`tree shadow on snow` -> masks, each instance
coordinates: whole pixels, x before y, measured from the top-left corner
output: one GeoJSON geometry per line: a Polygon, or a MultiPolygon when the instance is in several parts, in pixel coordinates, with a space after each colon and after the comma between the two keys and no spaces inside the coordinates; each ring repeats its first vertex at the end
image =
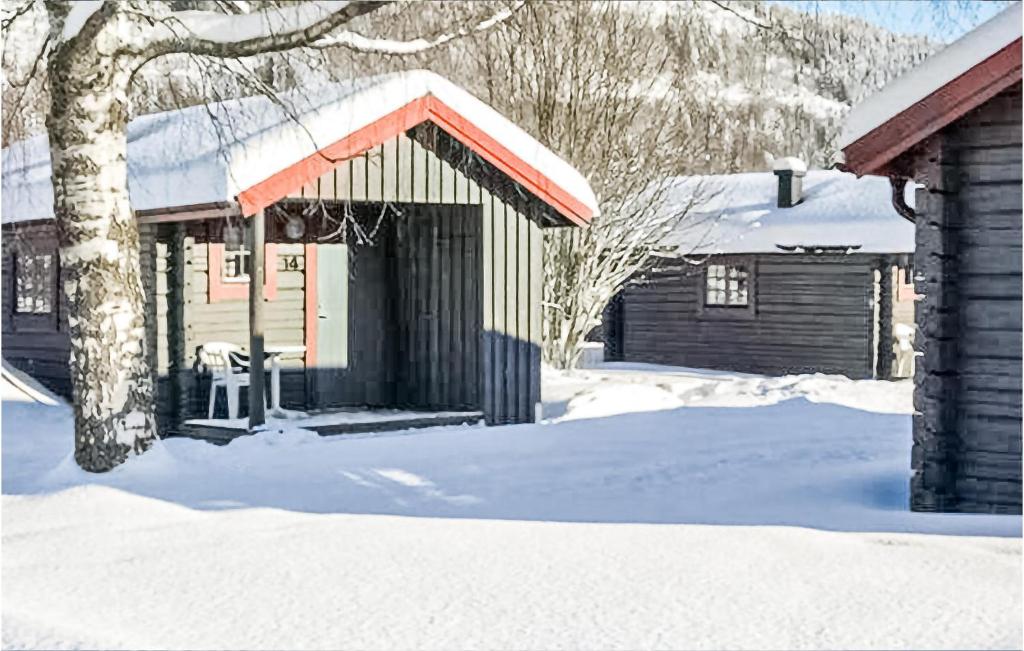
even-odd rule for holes
{"type": "Polygon", "coordinates": [[[319,514],[381,514],[402,516],[544,521],[757,526],[799,526],[841,531],[938,533],[972,535],[1021,535],[1021,517],[910,513],[907,506],[910,457],[910,416],[874,413],[797,398],[775,404],[749,407],[688,407],[542,424],[498,427],[446,427],[376,435],[321,437],[310,432],[265,433],[218,446],[185,439],[167,439],[156,449],[103,476],[82,472],[71,459],[72,434],[70,409],[15,402],[3,404],[3,491],[5,495],[52,495],[71,487],[96,484],[201,510],[268,508],[319,514]]]}

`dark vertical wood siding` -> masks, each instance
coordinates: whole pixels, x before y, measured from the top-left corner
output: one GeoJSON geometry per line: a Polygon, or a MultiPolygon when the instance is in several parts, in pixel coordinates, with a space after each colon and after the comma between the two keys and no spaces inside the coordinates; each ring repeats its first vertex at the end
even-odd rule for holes
{"type": "Polygon", "coordinates": [[[919,293],[924,294],[918,315],[920,359],[917,373],[914,463],[915,475],[912,485],[912,504],[916,509],[1021,513],[1021,374],[1022,318],[1021,87],[1019,83],[943,131],[935,140],[927,191],[920,191],[916,267],[919,293]]]}
{"type": "MultiPolygon", "coordinates": [[[[296,192],[292,198],[305,200],[348,201],[354,206],[366,202],[387,202],[422,210],[423,204],[479,206],[481,243],[477,270],[458,270],[467,280],[466,292],[475,292],[480,298],[479,327],[483,332],[483,345],[479,356],[462,354],[460,375],[468,378],[471,372],[478,378],[479,406],[490,424],[533,421],[540,400],[541,332],[541,301],[543,282],[543,224],[553,223],[550,211],[492,167],[429,125],[422,125],[408,135],[402,135],[342,164],[296,192]]],[[[432,301],[445,301],[446,292],[452,292],[451,278],[445,281],[442,267],[437,266],[436,286],[427,286],[427,294],[418,294],[421,307],[432,301]]],[[[429,327],[418,333],[424,345],[443,335],[439,329],[435,334],[429,327]]],[[[428,264],[425,259],[410,260],[410,264],[428,264]]],[[[422,292],[418,285],[409,291],[422,292]]],[[[472,327],[468,321],[459,327],[472,327]]],[[[412,293],[405,298],[416,301],[412,293]]]]}
{"type": "Polygon", "coordinates": [[[843,374],[855,378],[873,377],[872,298],[877,257],[862,255],[833,255],[765,254],[745,256],[713,256],[706,263],[743,263],[753,270],[751,296],[755,309],[735,311],[701,306],[700,292],[704,291],[704,267],[680,260],[659,262],[652,270],[627,285],[620,297],[622,359],[632,361],[771,374],[819,372],[843,374]]]}
{"type": "Polygon", "coordinates": [[[320,334],[321,338],[340,337],[346,350],[344,369],[323,368],[330,362],[322,356],[316,363],[317,382],[330,381],[332,386],[318,388],[319,406],[365,406],[442,410],[476,410],[481,409],[479,368],[481,299],[479,288],[482,224],[479,206],[403,204],[388,207],[378,204],[360,204],[349,207],[363,232],[376,231],[373,241],[359,241],[353,228],[346,233],[349,269],[325,269],[321,258],[320,273],[338,277],[335,282],[347,284],[348,305],[345,329],[320,334]]]}
{"type": "Polygon", "coordinates": [[[480,322],[481,299],[476,280],[480,275],[481,253],[481,222],[479,206],[409,206],[398,225],[395,251],[396,267],[395,290],[404,300],[396,301],[395,320],[399,333],[386,344],[395,351],[398,382],[395,403],[414,408],[444,410],[480,410],[480,377],[477,370],[482,338],[480,322]]]}

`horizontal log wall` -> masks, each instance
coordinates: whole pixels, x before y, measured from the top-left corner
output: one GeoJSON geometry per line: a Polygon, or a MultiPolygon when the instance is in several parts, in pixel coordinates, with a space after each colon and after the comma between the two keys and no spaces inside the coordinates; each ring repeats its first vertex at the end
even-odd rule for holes
{"type": "Polygon", "coordinates": [[[54,222],[31,222],[31,223],[3,225],[3,329],[2,348],[4,359],[16,367],[28,373],[59,395],[71,398],[71,386],[69,366],[70,340],[66,326],[63,298],[56,273],[51,287],[53,312],[45,315],[16,314],[14,310],[15,292],[15,259],[19,254],[52,255],[54,264],[58,264],[56,228],[54,222]]]}
{"type": "MultiPolygon", "coordinates": [[[[209,274],[220,272],[209,268],[209,245],[223,243],[222,231],[223,219],[190,223],[179,231],[178,254],[182,256],[182,267],[179,271],[181,313],[177,319],[181,329],[173,335],[181,339],[171,344],[178,352],[175,368],[179,385],[176,390],[181,419],[207,416],[209,395],[207,383],[198,381],[195,371],[198,348],[208,342],[226,342],[249,349],[248,298],[232,298],[211,300],[209,274]]],[[[267,240],[276,244],[276,257],[266,262],[276,267],[276,295],[266,303],[264,314],[265,341],[267,346],[297,346],[305,344],[304,317],[305,248],[302,242],[275,242],[271,235],[267,240]]],[[[288,354],[281,357],[282,372],[281,401],[284,407],[301,408],[306,405],[306,386],[302,354],[288,354]]],[[[226,402],[221,394],[218,408],[223,416],[226,402]]]]}
{"type": "Polygon", "coordinates": [[[656,268],[629,284],[621,294],[621,332],[622,358],[632,361],[771,374],[816,372],[844,374],[858,379],[873,376],[872,305],[875,257],[855,255],[837,256],[787,255],[713,256],[707,263],[745,263],[753,272],[750,296],[754,303],[753,311],[731,308],[701,307],[700,293],[704,291],[704,268],[681,261],[658,263],[656,268]]]}
{"type": "MultiPolygon", "coordinates": [[[[62,396],[70,399],[72,390],[69,370],[70,342],[66,326],[67,308],[63,293],[56,281],[53,288],[54,312],[44,316],[14,314],[14,259],[18,252],[54,255],[54,264],[59,265],[56,226],[51,220],[4,226],[3,233],[3,351],[4,358],[62,396]]],[[[146,347],[157,391],[157,416],[161,430],[168,425],[173,411],[169,402],[170,384],[168,379],[169,357],[167,330],[167,242],[159,240],[157,226],[140,225],[140,268],[145,300],[145,320],[147,327],[146,347]]]]}
{"type": "Polygon", "coordinates": [[[934,142],[926,171],[929,179],[927,189],[919,192],[918,247],[916,261],[919,293],[924,294],[918,315],[920,359],[915,401],[914,439],[912,505],[917,510],[949,510],[975,512],[1021,512],[1021,417],[1022,275],[1021,218],[1021,88],[1019,83],[945,130],[934,142]]]}

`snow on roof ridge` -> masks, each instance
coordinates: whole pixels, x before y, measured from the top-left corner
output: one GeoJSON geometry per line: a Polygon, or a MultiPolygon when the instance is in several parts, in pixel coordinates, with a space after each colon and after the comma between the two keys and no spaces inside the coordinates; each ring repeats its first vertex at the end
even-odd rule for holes
{"type": "MultiPolygon", "coordinates": [[[[686,220],[662,242],[683,254],[728,254],[783,253],[784,246],[858,247],[856,252],[887,253],[909,253],[914,251],[914,225],[899,216],[891,204],[891,189],[887,177],[871,176],[858,177],[836,170],[809,170],[803,180],[804,201],[794,207],[782,208],[777,207],[778,181],[772,172],[746,172],[731,174],[668,177],[661,182],[665,189],[662,201],[664,211],[677,211],[696,199],[699,205],[693,212],[694,219],[686,220]]],[[[911,205],[913,188],[908,192],[911,205]]]]}
{"type": "Polygon", "coordinates": [[[1022,4],[1017,2],[892,81],[877,92],[854,106],[848,115],[838,145],[839,150],[845,148],[936,90],[952,81],[1022,36],[1022,4]]]}
{"type": "Polygon", "coordinates": [[[772,167],[773,171],[792,171],[798,174],[805,174],[808,168],[805,162],[799,158],[790,156],[774,159],[772,167]]]}
{"type": "MultiPolygon", "coordinates": [[[[574,167],[488,105],[440,75],[427,70],[411,70],[361,77],[320,87],[315,94],[298,90],[283,94],[287,108],[262,95],[237,98],[139,116],[129,123],[129,175],[132,206],[137,211],[235,200],[238,194],[339,140],[422,97],[431,96],[472,123],[597,215],[599,211],[597,200],[587,180],[574,167]],[[230,127],[229,139],[224,139],[211,122],[210,114],[230,127]]],[[[53,218],[52,185],[47,138],[42,135],[11,144],[3,150],[2,222],[53,218]]]]}

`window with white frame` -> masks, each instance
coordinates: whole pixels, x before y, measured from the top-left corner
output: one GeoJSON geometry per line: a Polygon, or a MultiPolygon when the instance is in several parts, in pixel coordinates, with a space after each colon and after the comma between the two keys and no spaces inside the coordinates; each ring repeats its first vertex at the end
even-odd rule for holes
{"type": "Polygon", "coordinates": [[[223,264],[221,272],[222,280],[230,282],[248,282],[249,278],[251,262],[251,246],[249,229],[230,224],[224,227],[224,247],[223,264]]]}
{"type": "Polygon", "coordinates": [[[27,253],[17,254],[14,264],[14,311],[19,314],[48,314],[53,311],[53,256],[48,254],[42,255],[27,253]]]}
{"type": "Polygon", "coordinates": [[[54,273],[53,255],[47,254],[19,253],[15,259],[15,312],[21,314],[49,314],[53,312],[54,288],[54,273]]]}
{"type": "Polygon", "coordinates": [[[709,264],[706,268],[706,284],[705,305],[720,307],[747,307],[749,303],[749,275],[748,268],[743,265],[717,264],[709,264]]]}

